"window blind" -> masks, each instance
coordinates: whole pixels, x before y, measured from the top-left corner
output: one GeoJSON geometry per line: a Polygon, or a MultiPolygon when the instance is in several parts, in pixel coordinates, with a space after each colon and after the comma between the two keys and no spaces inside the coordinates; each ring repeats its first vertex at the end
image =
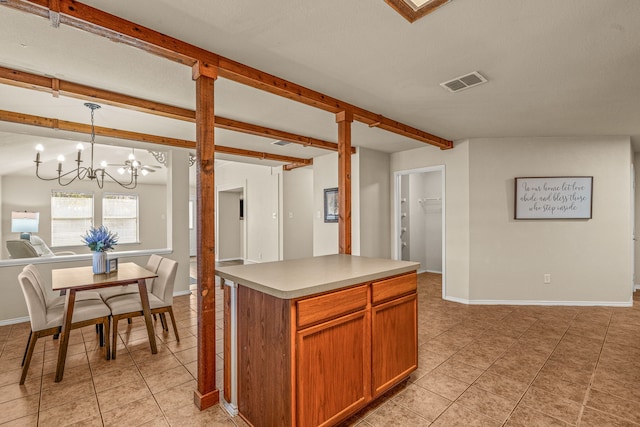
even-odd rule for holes
{"type": "Polygon", "coordinates": [[[82,245],[81,237],[89,228],[93,223],[93,193],[61,191],[52,191],[51,202],[51,246],[77,246],[82,245]]]}
{"type": "Polygon", "coordinates": [[[118,233],[119,238],[118,243],[138,243],[138,194],[127,194],[105,193],[102,200],[103,212],[103,224],[112,231],[118,233]]]}

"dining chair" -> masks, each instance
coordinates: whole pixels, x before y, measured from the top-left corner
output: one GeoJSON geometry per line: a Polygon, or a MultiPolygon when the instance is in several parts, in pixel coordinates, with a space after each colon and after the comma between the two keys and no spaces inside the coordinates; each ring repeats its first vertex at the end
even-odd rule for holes
{"type": "MultiPolygon", "coordinates": [[[[28,271],[34,276],[36,283],[41,289],[45,299],[47,307],[54,307],[58,305],[64,305],[65,301],[65,296],[53,296],[47,291],[47,287],[44,283],[42,276],[34,264],[29,264],[22,269],[28,271]]],[[[101,297],[99,293],[94,291],[79,291],[76,295],[76,301],[95,300],[102,301],[101,297]]]]}
{"type": "MultiPolygon", "coordinates": [[[[139,293],[137,285],[133,284],[134,285],[127,285],[119,287],[112,287],[99,291],[100,296],[104,302],[113,297],[131,294],[137,294],[139,293]]],[[[149,258],[144,268],[154,273],[157,273],[158,268],[163,257],[153,253],[149,258]]],[[[146,283],[147,291],[151,292],[154,284],[155,278],[147,279],[146,283]]]]}
{"type": "MultiPolygon", "coordinates": [[[[24,295],[30,319],[31,328],[22,363],[23,368],[20,385],[24,384],[36,344],[38,339],[46,336],[60,334],[65,310],[63,305],[48,307],[45,295],[40,287],[34,274],[25,267],[18,276],[18,280],[24,295]]],[[[71,329],[75,329],[96,324],[102,325],[105,335],[109,337],[109,324],[110,312],[109,307],[100,300],[78,300],[75,305],[72,317],[71,329]]],[[[107,360],[110,358],[110,343],[107,338],[104,342],[107,360]]]]}
{"type": "MultiPolygon", "coordinates": [[[[169,313],[176,338],[179,343],[179,337],[172,307],[173,299],[173,292],[178,265],[177,261],[162,257],[156,272],[158,276],[155,278],[152,291],[148,293],[149,303],[151,313],[160,315],[163,330],[168,331],[168,327],[164,314],[169,313]]],[[[134,294],[128,294],[112,297],[105,301],[111,310],[112,320],[112,359],[116,359],[118,321],[125,318],[129,319],[144,315],[139,293],[134,294]]]]}
{"type": "MultiPolygon", "coordinates": [[[[65,295],[53,296],[48,292],[41,275],[36,266],[32,264],[29,264],[22,269],[32,274],[34,282],[39,286],[43,295],[48,308],[52,308],[58,306],[64,307],[65,301],[65,295]]],[[[89,300],[102,301],[99,293],[94,291],[81,291],[76,293],[76,301],[85,301],[89,300]]],[[[100,334],[100,346],[104,345],[105,339],[109,339],[108,334],[105,336],[104,330],[100,324],[96,324],[96,332],[100,334]]],[[[57,334],[54,334],[54,339],[57,339],[57,334]]]]}

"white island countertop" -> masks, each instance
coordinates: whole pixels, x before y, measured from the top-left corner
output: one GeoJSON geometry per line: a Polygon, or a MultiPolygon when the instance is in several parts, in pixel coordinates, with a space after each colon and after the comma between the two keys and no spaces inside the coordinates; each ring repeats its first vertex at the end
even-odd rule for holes
{"type": "Polygon", "coordinates": [[[216,274],[222,278],[281,299],[293,299],[330,291],[366,282],[415,271],[419,268],[420,264],[416,262],[364,257],[341,254],[255,264],[237,265],[217,268],[216,274]]]}

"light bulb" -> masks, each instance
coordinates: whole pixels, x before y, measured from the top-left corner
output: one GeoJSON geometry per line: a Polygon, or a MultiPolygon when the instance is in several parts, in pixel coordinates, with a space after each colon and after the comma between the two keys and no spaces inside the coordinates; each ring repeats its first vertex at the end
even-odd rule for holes
{"type": "Polygon", "coordinates": [[[142,169],[141,172],[142,175],[144,176],[148,175],[149,172],[145,169],[142,169]]]}
{"type": "Polygon", "coordinates": [[[82,143],[78,143],[76,146],[76,148],[79,152],[80,151],[84,150],[84,145],[82,143]]]}
{"type": "Polygon", "coordinates": [[[136,168],[140,166],[140,163],[136,160],[135,159],[132,163],[132,165],[135,169],[136,168]]]}
{"type": "Polygon", "coordinates": [[[124,174],[125,171],[124,168],[120,167],[120,169],[119,167],[117,171],[120,175],[124,174]]]}
{"type": "Polygon", "coordinates": [[[108,164],[107,163],[107,162],[104,160],[100,162],[100,166],[104,168],[105,166],[106,168],[108,164]]]}
{"type": "Polygon", "coordinates": [[[135,160],[135,157],[133,153],[130,153],[128,157],[128,160],[133,161],[131,160],[135,160]]]}
{"type": "Polygon", "coordinates": [[[62,154],[60,156],[59,154],[57,158],[58,162],[64,162],[65,158],[62,154]]]}
{"type": "Polygon", "coordinates": [[[42,144],[38,144],[35,146],[35,150],[39,152],[43,152],[44,150],[44,148],[42,144]]]}

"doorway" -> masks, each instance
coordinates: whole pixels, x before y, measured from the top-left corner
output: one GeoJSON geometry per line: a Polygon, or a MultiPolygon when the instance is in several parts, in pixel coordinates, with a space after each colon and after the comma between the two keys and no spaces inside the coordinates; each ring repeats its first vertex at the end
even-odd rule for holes
{"type": "Polygon", "coordinates": [[[217,195],[216,223],[217,227],[216,234],[216,261],[232,261],[245,259],[245,244],[246,228],[244,187],[237,187],[233,188],[218,188],[217,195]]]}
{"type": "Polygon", "coordinates": [[[445,243],[445,166],[439,166],[395,172],[395,195],[394,208],[395,214],[394,235],[394,259],[411,261],[420,263],[418,273],[427,272],[442,274],[442,291],[444,297],[446,284],[445,243]]]}

